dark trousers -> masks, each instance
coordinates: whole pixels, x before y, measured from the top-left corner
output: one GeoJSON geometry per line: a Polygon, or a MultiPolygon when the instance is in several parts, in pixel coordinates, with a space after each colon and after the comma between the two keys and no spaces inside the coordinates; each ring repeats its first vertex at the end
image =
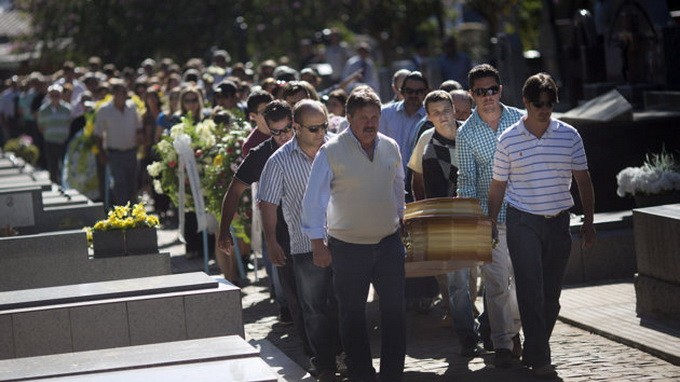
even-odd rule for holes
{"type": "Polygon", "coordinates": [[[305,329],[303,315],[298,294],[297,285],[295,277],[293,261],[290,254],[286,254],[286,265],[275,267],[275,272],[277,272],[283,296],[285,297],[286,305],[291,315],[295,329],[303,344],[304,351],[307,356],[313,356],[313,352],[310,345],[305,329]]]}
{"type": "Polygon", "coordinates": [[[65,153],[65,148],[64,144],[57,143],[45,142],[45,155],[47,168],[50,175],[51,182],[61,186],[63,162],[65,153]]]}
{"type": "Polygon", "coordinates": [[[515,274],[517,299],[525,338],[523,353],[523,361],[527,366],[539,367],[551,363],[549,340],[560,309],[559,300],[565,271],[571,248],[571,238],[569,228],[570,217],[567,212],[552,218],[548,218],[523,212],[508,206],[506,219],[508,247],[515,274]]]}
{"type": "Polygon", "coordinates": [[[338,330],[337,305],[333,292],[333,274],[330,267],[322,268],[313,264],[313,257],[312,252],[292,255],[293,268],[300,306],[302,311],[306,333],[314,355],[314,363],[318,371],[336,370],[336,356],[340,350],[338,330]]]}
{"type": "Polygon", "coordinates": [[[405,277],[404,266],[405,250],[399,234],[396,232],[384,238],[378,244],[352,244],[330,237],[329,242],[332,258],[333,280],[336,297],[338,301],[341,341],[347,357],[346,362],[351,380],[374,381],[375,377],[366,322],[366,303],[370,285],[372,282],[379,297],[381,324],[381,349],[380,376],[382,381],[398,382],[402,380],[406,345],[405,334],[405,277]]]}
{"type": "Polygon", "coordinates": [[[113,186],[111,190],[111,199],[110,201],[112,205],[125,205],[128,201],[132,204],[137,203],[137,173],[138,165],[136,155],[136,149],[126,150],[127,151],[108,150],[108,162],[113,180],[113,186]]]}

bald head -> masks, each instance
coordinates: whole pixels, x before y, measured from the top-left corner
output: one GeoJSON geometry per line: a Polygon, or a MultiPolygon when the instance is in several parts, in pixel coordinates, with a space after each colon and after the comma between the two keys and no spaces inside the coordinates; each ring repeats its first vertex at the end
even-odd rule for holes
{"type": "Polygon", "coordinates": [[[452,97],[455,110],[456,119],[462,121],[466,120],[471,114],[472,110],[473,103],[473,99],[468,91],[462,90],[454,90],[449,93],[452,97]]]}

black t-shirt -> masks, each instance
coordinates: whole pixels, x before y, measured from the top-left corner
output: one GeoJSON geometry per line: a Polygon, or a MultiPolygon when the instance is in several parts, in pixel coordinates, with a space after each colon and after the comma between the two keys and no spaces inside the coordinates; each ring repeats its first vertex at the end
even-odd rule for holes
{"type": "MultiPolygon", "coordinates": [[[[234,176],[238,180],[250,185],[255,182],[259,181],[261,174],[268,159],[279,147],[273,139],[269,138],[256,147],[250,150],[248,154],[237,170],[234,176]]],[[[277,209],[277,225],[276,230],[277,240],[286,254],[290,254],[290,241],[287,226],[283,215],[281,203],[277,209]]]]}

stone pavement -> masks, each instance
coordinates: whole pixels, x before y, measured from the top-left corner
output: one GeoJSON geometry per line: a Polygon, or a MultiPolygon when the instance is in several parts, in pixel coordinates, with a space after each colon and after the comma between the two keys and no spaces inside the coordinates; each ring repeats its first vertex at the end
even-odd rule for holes
{"type": "MultiPolygon", "coordinates": [[[[562,381],[679,381],[680,375],[680,327],[654,320],[640,320],[635,313],[635,297],[631,279],[611,284],[565,288],[563,295],[561,315],[551,339],[553,359],[562,381]]],[[[442,319],[443,313],[438,301],[428,313],[408,312],[407,352],[404,381],[503,381],[514,382],[535,380],[528,371],[520,367],[503,370],[492,367],[493,353],[488,353],[472,359],[457,356],[453,331],[442,319]]],[[[281,381],[314,381],[303,369],[308,363],[293,327],[280,324],[275,317],[279,311],[270,298],[266,274],[259,268],[259,281],[255,283],[254,272],[249,272],[250,283],[242,288],[243,315],[247,340],[260,349],[262,358],[279,373],[281,381]]],[[[177,240],[177,230],[159,230],[159,244],[162,251],[169,251],[172,255],[173,272],[203,270],[202,258],[186,259],[183,253],[183,246],[177,240]]],[[[379,322],[377,302],[369,301],[367,310],[373,354],[379,355],[379,322]]],[[[215,277],[220,277],[213,263],[209,269],[215,277]]],[[[379,360],[374,357],[374,364],[378,370],[379,360]]]]}

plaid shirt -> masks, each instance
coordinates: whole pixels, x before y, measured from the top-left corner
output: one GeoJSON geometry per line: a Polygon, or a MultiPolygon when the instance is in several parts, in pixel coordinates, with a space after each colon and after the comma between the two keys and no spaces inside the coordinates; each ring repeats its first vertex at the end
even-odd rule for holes
{"type": "MultiPolygon", "coordinates": [[[[458,170],[458,188],[457,195],[461,197],[476,198],[480,200],[481,207],[484,213],[488,215],[488,193],[493,173],[493,160],[498,140],[501,134],[520,119],[524,113],[518,109],[501,104],[502,112],[498,128],[495,133],[488,124],[481,119],[476,108],[472,114],[460,128],[457,134],[456,139],[458,150],[459,165],[458,170]]],[[[498,222],[504,222],[506,213],[506,202],[504,201],[498,217],[498,222]]]]}

